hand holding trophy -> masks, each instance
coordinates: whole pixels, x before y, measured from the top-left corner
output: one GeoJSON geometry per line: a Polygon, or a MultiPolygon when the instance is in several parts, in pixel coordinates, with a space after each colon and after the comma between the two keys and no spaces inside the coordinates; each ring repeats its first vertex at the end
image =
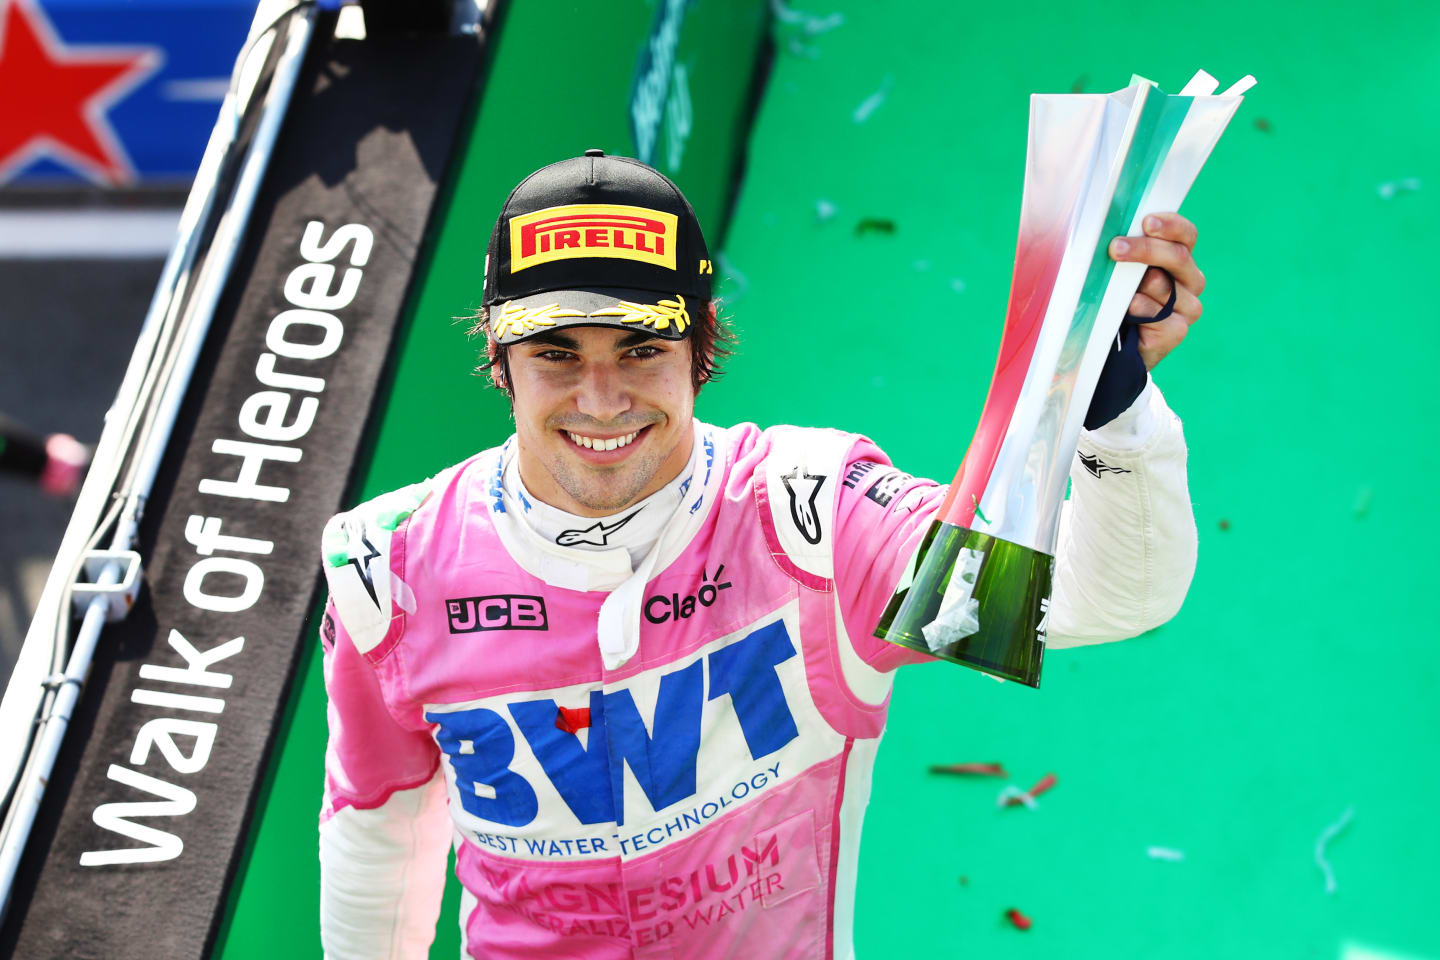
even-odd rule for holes
{"type": "Polygon", "coordinates": [[[1167,95],[1141,77],[1116,94],[1033,95],[1017,255],[999,356],[978,427],[941,508],[875,630],[878,637],[1032,687],[1039,686],[1061,505],[1084,418],[1106,357],[1146,267],[1140,263],[1114,263],[1106,253],[1111,237],[1137,233],[1146,214],[1177,209],[1254,79],[1248,76],[1217,96],[1218,81],[1201,70],[1178,95],[1167,95]]]}

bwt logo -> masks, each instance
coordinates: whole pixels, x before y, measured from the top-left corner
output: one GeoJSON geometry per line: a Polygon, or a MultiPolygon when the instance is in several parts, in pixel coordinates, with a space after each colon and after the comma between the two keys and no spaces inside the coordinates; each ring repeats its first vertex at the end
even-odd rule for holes
{"type": "Polygon", "coordinates": [[[554,207],[510,219],[511,241],[511,274],[550,261],[581,257],[599,257],[627,259],[651,263],[674,270],[676,261],[675,242],[678,218],[673,214],[641,207],[613,204],[574,204],[554,207]]]}
{"type": "Polygon", "coordinates": [[[544,598],[537,596],[511,595],[497,595],[446,600],[446,608],[451,634],[501,629],[522,630],[547,630],[548,622],[544,598]]]}
{"type": "MultiPolygon", "coordinates": [[[[737,722],[753,760],[771,755],[800,736],[776,667],[797,654],[783,621],[774,622],[659,678],[653,718],[644,719],[629,688],[590,691],[588,737],[583,745],[578,735],[558,726],[559,704],[552,698],[513,701],[504,707],[560,798],[582,824],[624,823],[625,767],[629,768],[655,812],[696,795],[704,704],[729,696],[731,711],[720,723],[737,722]]],[[[498,710],[480,707],[453,711],[426,710],[425,721],[438,725],[433,736],[447,757],[461,804],[470,815],[495,823],[521,828],[535,820],[540,811],[535,786],[512,767],[517,741],[510,722],[498,710]]]]}

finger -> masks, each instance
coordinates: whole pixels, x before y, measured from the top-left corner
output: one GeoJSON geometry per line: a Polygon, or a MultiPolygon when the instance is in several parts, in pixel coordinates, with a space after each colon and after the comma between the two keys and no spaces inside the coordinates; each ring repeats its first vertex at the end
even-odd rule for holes
{"type": "Polygon", "coordinates": [[[1148,236],[1180,243],[1193,251],[1198,239],[1198,230],[1192,222],[1177,213],[1170,212],[1147,215],[1142,224],[1143,231],[1148,236]]]}
{"type": "MultiPolygon", "coordinates": [[[[1182,284],[1177,286],[1165,272],[1157,268],[1150,268],[1144,275],[1138,291],[1152,300],[1164,304],[1170,297],[1172,286],[1175,286],[1176,300],[1173,312],[1191,317],[1191,322],[1198,318],[1203,309],[1198,297],[1182,284]]],[[[1140,316],[1132,306],[1131,313],[1140,316]]],[[[1144,315],[1155,315],[1148,313],[1144,315]]]]}
{"type": "Polygon", "coordinates": [[[1119,262],[1136,262],[1166,269],[1182,285],[1187,287],[1198,295],[1204,291],[1205,279],[1187,247],[1177,242],[1149,237],[1116,238],[1111,242],[1109,251],[1112,258],[1119,262]]]}
{"type": "Polygon", "coordinates": [[[1133,317],[1144,319],[1158,315],[1162,308],[1166,298],[1158,300],[1144,293],[1138,293],[1133,296],[1127,311],[1133,317]]]}
{"type": "Polygon", "coordinates": [[[1189,326],[1187,321],[1176,314],[1162,321],[1140,326],[1139,331],[1138,352],[1147,369],[1151,370],[1184,340],[1188,332],[1189,326]]]}

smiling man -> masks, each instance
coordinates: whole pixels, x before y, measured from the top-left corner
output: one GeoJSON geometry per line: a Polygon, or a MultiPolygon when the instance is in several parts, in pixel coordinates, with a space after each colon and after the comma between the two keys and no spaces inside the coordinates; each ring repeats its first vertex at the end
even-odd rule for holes
{"type": "MultiPolygon", "coordinates": [[[[711,426],[693,418],[694,403],[729,341],[713,307],[710,258],[692,209],[671,181],[640,162],[591,151],[533,173],[510,194],[491,235],[481,322],[492,380],[512,399],[515,435],[430,479],[336,516],[326,528],[323,554],[331,595],[323,629],[331,730],[321,827],[322,933],[328,957],[424,957],[433,937],[450,843],[455,847],[466,957],[849,957],[860,831],[895,668],[929,658],[873,638],[872,631],[947,489],[898,470],[868,438],[832,430],[711,426]]],[[[1146,372],[1182,339],[1200,310],[1194,226],[1174,214],[1156,217],[1112,257],[1151,264],[1131,309],[1157,321],[1127,326],[1089,410],[1062,528],[1050,617],[1050,647],[1118,640],[1160,625],[1180,608],[1194,568],[1195,534],[1186,487],[1184,435],[1146,372]]]]}

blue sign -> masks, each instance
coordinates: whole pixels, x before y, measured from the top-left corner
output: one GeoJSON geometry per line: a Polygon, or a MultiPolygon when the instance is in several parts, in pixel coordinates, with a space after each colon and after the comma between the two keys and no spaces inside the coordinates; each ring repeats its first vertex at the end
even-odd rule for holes
{"type": "Polygon", "coordinates": [[[188,183],[200,161],[254,13],[254,2],[227,0],[0,0],[0,145],[0,184],[127,186],[188,183]]]}

